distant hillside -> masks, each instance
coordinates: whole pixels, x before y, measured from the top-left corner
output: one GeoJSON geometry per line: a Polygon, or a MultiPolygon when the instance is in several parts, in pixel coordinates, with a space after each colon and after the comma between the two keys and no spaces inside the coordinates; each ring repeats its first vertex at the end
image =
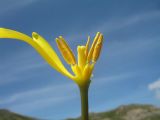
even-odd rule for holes
{"type": "Polygon", "coordinates": [[[0,112],[0,120],[36,120],[36,119],[24,116],[11,112],[7,110],[1,109],[0,112]]]}
{"type": "MultiPolygon", "coordinates": [[[[131,105],[121,106],[116,109],[112,110],[112,111],[97,113],[91,113],[90,116],[90,120],[160,120],[160,108],[157,108],[151,105],[141,105],[133,104],[131,105]]],[[[16,113],[10,112],[12,111],[5,110],[1,109],[3,110],[0,110],[0,120],[37,120],[37,119],[21,115],[20,115],[16,113]]],[[[80,118],[76,118],[74,119],[66,119],[69,120],[81,120],[80,118]]],[[[55,120],[57,119],[52,119],[55,120]]],[[[43,120],[42,118],[41,120],[43,120]]]]}
{"type": "MultiPolygon", "coordinates": [[[[121,106],[118,108],[114,110],[106,112],[98,113],[91,113],[90,116],[90,120],[160,120],[160,108],[157,108],[151,105],[141,105],[133,104],[131,105],[121,106]]],[[[75,118],[77,119],[66,119],[69,120],[82,120],[79,118],[75,118]]]]}

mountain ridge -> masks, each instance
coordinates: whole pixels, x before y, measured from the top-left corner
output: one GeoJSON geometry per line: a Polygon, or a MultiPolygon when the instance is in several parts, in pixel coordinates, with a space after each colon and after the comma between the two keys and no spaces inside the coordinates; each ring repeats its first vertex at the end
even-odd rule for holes
{"type": "MultiPolygon", "coordinates": [[[[90,113],[90,120],[160,120],[160,108],[156,107],[152,105],[140,104],[132,104],[128,105],[122,105],[115,109],[109,111],[96,113],[90,113]]],[[[65,120],[81,120],[80,117],[78,118],[71,118],[65,120]]]]}
{"type": "Polygon", "coordinates": [[[27,116],[18,114],[19,113],[11,112],[10,110],[4,109],[0,109],[0,120],[38,120],[38,119],[27,116]]]}
{"type": "MultiPolygon", "coordinates": [[[[160,120],[160,108],[156,107],[152,105],[144,104],[131,104],[129,105],[122,105],[115,109],[109,111],[103,112],[94,113],[90,113],[90,120],[160,120]]],[[[23,115],[21,115],[17,113],[4,109],[0,109],[0,120],[45,120],[43,119],[39,119],[30,117],[23,115]]],[[[64,119],[67,120],[81,120],[80,117],[78,118],[74,118],[64,119]]],[[[49,119],[52,120],[58,120],[56,119],[49,119]]]]}

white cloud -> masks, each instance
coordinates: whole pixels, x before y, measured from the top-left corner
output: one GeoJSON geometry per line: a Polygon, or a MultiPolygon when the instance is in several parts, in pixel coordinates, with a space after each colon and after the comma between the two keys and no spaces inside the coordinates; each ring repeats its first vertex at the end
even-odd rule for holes
{"type": "Polygon", "coordinates": [[[157,99],[160,99],[160,77],[158,80],[150,84],[149,83],[149,87],[148,85],[149,90],[154,91],[157,99]]]}
{"type": "Polygon", "coordinates": [[[160,89],[160,79],[158,79],[158,80],[150,84],[149,85],[149,89],[151,90],[155,90],[160,89]]]}

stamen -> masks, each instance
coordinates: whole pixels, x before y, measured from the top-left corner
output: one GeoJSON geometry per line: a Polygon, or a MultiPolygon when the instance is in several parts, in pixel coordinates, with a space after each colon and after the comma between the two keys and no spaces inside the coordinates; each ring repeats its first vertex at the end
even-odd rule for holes
{"type": "Polygon", "coordinates": [[[86,56],[88,56],[89,46],[90,40],[90,36],[88,36],[88,39],[86,45],[86,51],[85,52],[86,56]]]}
{"type": "Polygon", "coordinates": [[[72,65],[75,64],[76,64],[76,60],[74,55],[72,51],[62,36],[58,37],[60,38],[56,38],[57,45],[64,59],[67,63],[72,65]]]}
{"type": "Polygon", "coordinates": [[[82,71],[86,63],[86,57],[85,53],[86,49],[86,46],[79,46],[77,47],[78,55],[78,65],[81,69],[82,71]]]}
{"type": "Polygon", "coordinates": [[[92,62],[96,62],[98,59],[100,55],[101,50],[103,42],[103,35],[101,33],[100,36],[95,46],[92,58],[92,62]]]}
{"type": "Polygon", "coordinates": [[[91,61],[94,49],[95,46],[99,38],[100,34],[100,32],[97,32],[96,36],[95,37],[89,52],[87,58],[87,62],[90,63],[90,61],[91,61]]]}

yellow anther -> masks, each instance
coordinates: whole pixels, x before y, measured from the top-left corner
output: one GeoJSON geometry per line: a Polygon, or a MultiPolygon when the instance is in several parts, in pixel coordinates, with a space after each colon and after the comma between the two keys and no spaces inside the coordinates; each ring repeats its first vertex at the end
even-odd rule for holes
{"type": "Polygon", "coordinates": [[[101,33],[100,36],[95,46],[92,58],[92,61],[95,62],[97,61],[100,55],[101,50],[103,42],[103,35],[101,33]]]}
{"type": "Polygon", "coordinates": [[[100,32],[97,32],[97,33],[95,37],[89,52],[87,58],[88,63],[91,61],[94,49],[95,46],[99,38],[100,34],[100,32]]]}
{"type": "Polygon", "coordinates": [[[86,46],[79,46],[77,47],[78,55],[78,65],[81,69],[82,71],[86,63],[86,57],[85,53],[86,49],[86,46]]]}
{"type": "Polygon", "coordinates": [[[88,56],[89,46],[90,40],[90,36],[88,36],[88,39],[86,45],[86,51],[85,52],[86,56],[88,56]]]}
{"type": "Polygon", "coordinates": [[[65,61],[69,64],[76,64],[76,60],[74,55],[72,51],[62,36],[58,37],[60,38],[56,38],[57,45],[65,61]]]}

